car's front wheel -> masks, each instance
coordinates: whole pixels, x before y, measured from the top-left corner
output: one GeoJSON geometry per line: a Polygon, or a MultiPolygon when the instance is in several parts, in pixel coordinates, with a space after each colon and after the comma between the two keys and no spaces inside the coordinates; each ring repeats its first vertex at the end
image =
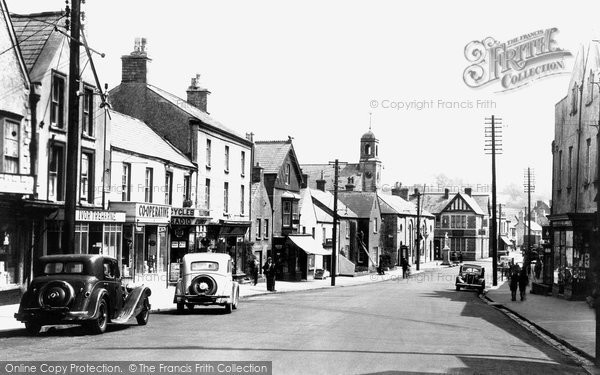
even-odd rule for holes
{"type": "Polygon", "coordinates": [[[150,312],[150,311],[148,299],[147,296],[144,300],[143,305],[144,306],[142,310],[136,317],[137,323],[140,325],[145,325],[148,323],[150,312]]]}
{"type": "Polygon", "coordinates": [[[38,335],[41,329],[41,324],[40,324],[36,322],[26,322],[25,324],[25,328],[28,334],[31,335],[38,335]]]}
{"type": "Polygon", "coordinates": [[[108,305],[105,299],[101,299],[98,308],[98,317],[89,322],[88,328],[91,333],[96,334],[101,334],[105,332],[107,327],[108,321],[108,305]]]}
{"type": "Polygon", "coordinates": [[[191,303],[187,303],[186,306],[190,311],[194,310],[195,306],[195,305],[191,303]]]}
{"type": "Polygon", "coordinates": [[[226,302],[225,309],[225,314],[231,314],[232,310],[232,305],[234,305],[230,302],[228,302],[227,304],[226,302]]]}
{"type": "Polygon", "coordinates": [[[460,291],[461,287],[458,285],[456,285],[456,291],[460,291]]]}

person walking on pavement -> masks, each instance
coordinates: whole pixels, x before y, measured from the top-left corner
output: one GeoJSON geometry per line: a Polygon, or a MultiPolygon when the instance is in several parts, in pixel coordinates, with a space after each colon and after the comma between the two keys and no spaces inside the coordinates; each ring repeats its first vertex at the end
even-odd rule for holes
{"type": "Polygon", "coordinates": [[[529,277],[526,269],[523,269],[519,274],[518,280],[520,295],[521,300],[522,302],[525,298],[526,292],[526,288],[529,282],[529,277]]]}
{"type": "Polygon", "coordinates": [[[402,275],[403,279],[407,278],[408,264],[408,262],[406,258],[404,257],[402,257],[401,262],[402,271],[402,275]]]}
{"type": "Polygon", "coordinates": [[[513,267],[510,274],[510,280],[509,285],[511,293],[511,299],[512,301],[516,301],[516,293],[518,285],[519,277],[519,270],[518,266],[513,266],[513,267]]]}
{"type": "Polygon", "coordinates": [[[253,270],[252,268],[253,276],[253,285],[256,286],[258,282],[258,277],[259,273],[260,263],[257,256],[254,257],[253,266],[253,270]]]}
{"type": "Polygon", "coordinates": [[[267,261],[263,267],[263,269],[265,276],[267,280],[267,290],[270,291],[276,291],[275,288],[275,284],[276,268],[271,257],[268,257],[267,261]]]}

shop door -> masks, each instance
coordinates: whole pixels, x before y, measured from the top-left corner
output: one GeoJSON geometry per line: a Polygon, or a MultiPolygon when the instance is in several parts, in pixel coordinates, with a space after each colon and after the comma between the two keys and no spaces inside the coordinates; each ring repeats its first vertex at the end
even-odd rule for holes
{"type": "Polygon", "coordinates": [[[135,246],[134,254],[135,270],[138,275],[144,273],[144,240],[145,240],[143,232],[136,232],[134,238],[134,248],[135,246]]]}
{"type": "Polygon", "coordinates": [[[146,226],[146,249],[144,261],[145,273],[156,273],[158,246],[157,226],[146,226]]]}

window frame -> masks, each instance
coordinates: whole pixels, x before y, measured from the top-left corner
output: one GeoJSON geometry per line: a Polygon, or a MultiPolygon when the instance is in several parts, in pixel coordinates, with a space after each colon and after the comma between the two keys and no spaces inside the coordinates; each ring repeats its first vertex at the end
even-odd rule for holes
{"type": "Polygon", "coordinates": [[[15,118],[7,117],[0,117],[1,122],[0,123],[1,127],[0,129],[2,138],[0,140],[0,148],[2,151],[2,159],[0,165],[0,172],[7,174],[19,174],[21,165],[20,161],[21,149],[21,122],[15,118]],[[9,156],[7,152],[7,145],[9,141],[14,142],[16,146],[16,157],[11,155],[9,156]],[[16,139],[11,139],[7,138],[7,132],[9,126],[16,128],[16,139]],[[7,166],[8,161],[12,162],[16,167],[13,171],[9,172],[9,168],[7,166]]]}
{"type": "Polygon", "coordinates": [[[85,85],[83,90],[82,111],[81,121],[82,127],[82,135],[89,137],[94,137],[94,91],[93,86],[85,85]],[[88,107],[86,110],[86,106],[88,107]]]}
{"type": "Polygon", "coordinates": [[[206,166],[207,168],[211,168],[212,158],[212,143],[211,139],[206,138],[206,166]]]}
{"type": "Polygon", "coordinates": [[[47,188],[47,196],[49,200],[60,201],[65,201],[65,194],[66,148],[66,144],[62,142],[50,142],[48,151],[49,155],[48,159],[47,188]],[[56,170],[52,169],[55,154],[54,149],[61,151],[60,155],[62,160],[56,160],[56,170]],[[55,180],[54,193],[51,197],[51,185],[53,180],[55,180]]]}
{"type": "Polygon", "coordinates": [[[245,185],[241,184],[243,185],[240,185],[240,215],[245,215],[245,185]]]}
{"type": "Polygon", "coordinates": [[[229,182],[224,182],[223,189],[223,212],[224,214],[228,214],[229,212],[229,182]]]}
{"type": "Polygon", "coordinates": [[[121,185],[122,190],[121,195],[121,199],[123,202],[127,202],[131,200],[131,163],[122,162],[121,185]],[[125,181],[125,185],[123,184],[125,181]]]}
{"type": "Polygon", "coordinates": [[[228,145],[225,145],[224,148],[224,169],[225,173],[229,173],[230,167],[230,150],[228,145]]]}
{"type": "MultiPolygon", "coordinates": [[[[173,196],[172,192],[173,184],[173,172],[168,170],[166,171],[165,172],[165,204],[170,205],[172,204],[172,200],[173,196]]],[[[185,187],[185,182],[184,185],[185,187]]]]}
{"type": "Polygon", "coordinates": [[[79,198],[80,202],[94,203],[94,166],[95,154],[93,150],[86,149],[82,149],[80,163],[79,190],[79,198]],[[84,162],[84,155],[87,159],[87,167],[86,175],[85,188],[84,190],[84,168],[83,170],[84,162]],[[85,189],[87,190],[85,193],[85,189]]]}
{"type": "Polygon", "coordinates": [[[211,186],[211,182],[210,178],[206,178],[205,181],[205,198],[204,196],[205,209],[210,210],[210,204],[211,186]]]}
{"type": "Polygon", "coordinates": [[[51,79],[50,98],[50,128],[56,129],[64,131],[66,127],[66,99],[67,77],[63,74],[53,70],[51,79]],[[55,90],[59,81],[61,84],[60,88],[62,93],[57,94],[55,90]]]}
{"type": "Polygon", "coordinates": [[[147,203],[152,203],[153,201],[153,168],[151,167],[146,167],[145,171],[144,180],[144,202],[147,203]]]}
{"type": "Polygon", "coordinates": [[[241,176],[244,177],[245,177],[245,167],[246,161],[245,152],[243,149],[241,152],[241,157],[240,155],[241,161],[240,159],[241,167],[241,176]]]}

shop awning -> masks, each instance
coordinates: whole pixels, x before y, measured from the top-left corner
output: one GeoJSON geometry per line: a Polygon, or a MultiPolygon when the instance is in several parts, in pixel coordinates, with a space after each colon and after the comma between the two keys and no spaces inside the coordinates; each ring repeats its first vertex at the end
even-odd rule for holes
{"type": "Polygon", "coordinates": [[[321,243],[318,242],[309,235],[288,235],[288,240],[298,247],[300,248],[308,254],[325,255],[331,255],[331,251],[324,249],[321,243]]]}
{"type": "Polygon", "coordinates": [[[508,237],[504,236],[500,236],[501,241],[507,246],[512,246],[512,244],[510,240],[509,241],[508,237]]]}

